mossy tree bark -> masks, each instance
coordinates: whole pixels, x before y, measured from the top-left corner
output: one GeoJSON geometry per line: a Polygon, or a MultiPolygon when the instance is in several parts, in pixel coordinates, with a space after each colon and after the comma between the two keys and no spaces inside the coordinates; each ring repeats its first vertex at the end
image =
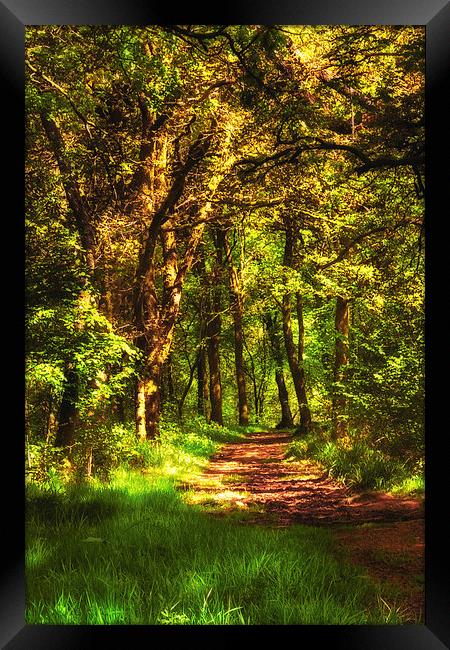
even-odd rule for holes
{"type": "MultiPolygon", "coordinates": [[[[135,323],[140,325],[141,336],[136,341],[143,353],[144,363],[142,378],[143,389],[145,397],[145,435],[142,420],[136,422],[137,433],[140,438],[152,439],[156,436],[160,416],[161,398],[161,376],[163,365],[169,356],[173,338],[175,325],[179,310],[183,280],[192,263],[198,241],[203,227],[199,227],[191,234],[190,245],[186,251],[182,265],[178,266],[176,255],[165,260],[166,265],[173,267],[166,274],[167,283],[164,288],[162,302],[158,302],[155,285],[150,283],[142,287],[139,296],[135,303],[135,323]],[[167,279],[174,270],[172,281],[167,279]]],[[[152,277],[153,271],[149,267],[147,275],[147,281],[152,277]]]]}
{"type": "Polygon", "coordinates": [[[199,210],[199,221],[192,229],[186,245],[181,263],[178,258],[179,252],[172,221],[173,212],[183,192],[188,174],[201,162],[209,149],[213,132],[206,136],[201,133],[189,148],[184,163],[180,164],[164,197],[151,219],[146,238],[140,253],[135,277],[133,297],[133,319],[136,332],[135,342],[143,354],[144,362],[142,379],[145,396],[145,436],[141,420],[136,422],[137,435],[142,439],[153,439],[157,434],[161,402],[161,377],[162,367],[170,352],[176,320],[178,315],[182,288],[185,277],[192,265],[196,251],[204,230],[206,213],[210,210],[210,203],[206,202],[199,210]],[[158,296],[156,280],[155,253],[158,241],[161,242],[163,261],[163,284],[162,295],[158,296]]]}

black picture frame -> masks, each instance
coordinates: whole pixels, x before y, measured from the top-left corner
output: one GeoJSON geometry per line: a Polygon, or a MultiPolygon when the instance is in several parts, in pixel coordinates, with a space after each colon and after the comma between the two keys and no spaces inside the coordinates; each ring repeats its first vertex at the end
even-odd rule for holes
{"type": "Polygon", "coordinates": [[[3,296],[9,319],[7,342],[17,336],[17,346],[5,345],[14,352],[13,365],[3,371],[8,380],[3,395],[11,421],[5,426],[3,444],[7,446],[3,464],[12,470],[3,488],[2,572],[0,586],[0,645],[9,650],[92,648],[112,641],[119,644],[132,643],[187,642],[215,637],[226,643],[238,638],[243,644],[258,643],[254,633],[266,637],[267,627],[218,626],[75,626],[25,625],[23,442],[23,387],[24,367],[18,361],[23,355],[23,321],[21,314],[24,293],[23,256],[24,83],[24,31],[27,24],[168,24],[381,24],[420,25],[426,26],[426,217],[427,221],[426,308],[426,538],[425,621],[424,625],[346,626],[270,626],[277,639],[293,639],[296,644],[320,647],[325,643],[334,649],[437,650],[450,646],[450,593],[447,579],[449,562],[446,501],[447,481],[445,410],[447,389],[442,379],[448,372],[444,351],[448,334],[443,314],[448,292],[437,289],[440,279],[447,285],[446,268],[447,239],[443,236],[448,202],[450,113],[445,91],[450,67],[450,4],[445,0],[380,0],[373,2],[358,0],[284,0],[276,2],[249,0],[217,7],[186,4],[184,11],[176,11],[173,5],[138,0],[0,0],[0,36],[4,121],[4,132],[12,136],[11,145],[3,151],[5,161],[2,227],[13,231],[4,238],[3,253],[12,250],[16,268],[11,276],[11,256],[3,274],[3,296]],[[9,310],[12,304],[19,306],[12,316],[9,310]]]}

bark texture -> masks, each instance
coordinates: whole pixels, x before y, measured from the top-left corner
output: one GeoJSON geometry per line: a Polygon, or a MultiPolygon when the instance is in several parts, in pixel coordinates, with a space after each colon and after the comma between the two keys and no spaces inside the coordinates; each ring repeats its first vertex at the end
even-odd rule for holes
{"type": "Polygon", "coordinates": [[[207,323],[206,331],[208,343],[207,353],[209,370],[209,387],[211,411],[209,419],[223,426],[222,400],[222,390],[220,366],[220,353],[221,315],[221,305],[220,286],[213,286],[213,292],[210,316],[207,323]]]}
{"type": "Polygon", "coordinates": [[[78,418],[77,402],[78,398],[78,377],[71,364],[68,364],[65,373],[66,383],[59,410],[58,420],[58,424],[55,441],[55,446],[60,447],[66,447],[70,448],[75,442],[75,435],[78,418]]]}
{"type": "Polygon", "coordinates": [[[288,392],[286,386],[283,368],[283,357],[280,339],[280,334],[277,328],[277,323],[275,318],[271,314],[267,314],[265,318],[265,324],[269,339],[273,358],[276,364],[275,375],[281,411],[281,419],[275,428],[279,429],[288,428],[293,428],[294,424],[289,402],[288,392]]]}
{"type": "MultiPolygon", "coordinates": [[[[203,215],[211,208],[208,201],[199,211],[199,223],[193,227],[185,247],[184,255],[180,264],[178,247],[171,221],[176,205],[183,192],[188,174],[199,164],[206,154],[211,144],[212,134],[206,135],[200,134],[189,148],[184,163],[180,164],[164,197],[154,212],[148,228],[147,236],[140,253],[135,278],[133,297],[133,319],[136,332],[135,343],[142,350],[145,361],[142,378],[145,396],[145,438],[150,439],[157,435],[161,404],[161,379],[162,367],[170,352],[176,320],[178,315],[182,288],[185,277],[192,265],[195,253],[203,232],[204,224],[203,215]],[[158,295],[156,283],[155,252],[159,240],[163,255],[163,285],[162,294],[158,295]]],[[[142,423],[136,421],[136,428],[139,438],[143,436],[142,423]]]]}
{"type": "Polygon", "coordinates": [[[346,435],[348,429],[345,410],[346,411],[347,400],[341,386],[335,384],[345,383],[346,370],[349,360],[349,347],[348,343],[349,327],[349,303],[348,299],[338,296],[336,300],[335,321],[335,327],[336,337],[335,342],[334,387],[332,407],[333,409],[333,437],[336,439],[346,435]]]}
{"type": "MultiPolygon", "coordinates": [[[[301,435],[305,435],[311,430],[311,415],[309,409],[306,391],[305,375],[303,365],[303,333],[304,329],[301,299],[298,293],[296,297],[297,301],[297,315],[299,319],[299,342],[297,348],[295,346],[292,327],[292,307],[291,302],[292,298],[291,293],[287,293],[283,296],[282,306],[283,331],[286,353],[293,381],[298,403],[300,416],[300,422],[296,432],[301,435]]],[[[286,222],[286,234],[284,256],[284,265],[293,268],[294,266],[294,239],[290,225],[286,222]]]]}
{"type": "Polygon", "coordinates": [[[221,230],[219,236],[229,274],[229,282],[231,297],[231,304],[234,328],[234,349],[236,378],[238,391],[238,399],[239,425],[247,426],[249,421],[249,413],[243,350],[244,346],[243,313],[244,309],[243,304],[243,296],[242,287],[237,269],[234,263],[230,246],[226,230],[221,230]]]}

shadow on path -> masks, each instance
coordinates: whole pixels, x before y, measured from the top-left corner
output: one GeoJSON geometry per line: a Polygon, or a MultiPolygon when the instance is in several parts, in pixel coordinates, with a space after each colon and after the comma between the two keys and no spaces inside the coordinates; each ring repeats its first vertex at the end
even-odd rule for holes
{"type": "Polygon", "coordinates": [[[283,462],[287,445],[292,439],[288,432],[263,432],[250,434],[244,442],[226,444],[219,453],[212,458],[203,476],[204,482],[192,487],[212,493],[221,487],[226,489],[230,508],[235,504],[239,507],[260,506],[255,513],[254,523],[271,523],[282,526],[294,523],[320,525],[399,521],[424,518],[423,503],[417,499],[397,497],[384,493],[374,491],[359,493],[338,483],[329,477],[317,463],[310,461],[283,462]]]}
{"type": "Polygon", "coordinates": [[[250,525],[261,524],[279,528],[295,524],[332,527],[336,552],[348,561],[364,567],[375,581],[379,582],[381,592],[389,595],[389,599],[399,603],[401,614],[412,622],[423,622],[424,600],[424,511],[423,500],[399,497],[376,491],[357,492],[338,483],[329,477],[317,463],[308,460],[284,462],[286,448],[292,436],[285,432],[263,432],[251,434],[243,442],[226,444],[211,460],[207,468],[194,484],[186,484],[179,487],[189,490],[188,502],[201,504],[214,516],[237,514],[242,524],[250,525]]]}

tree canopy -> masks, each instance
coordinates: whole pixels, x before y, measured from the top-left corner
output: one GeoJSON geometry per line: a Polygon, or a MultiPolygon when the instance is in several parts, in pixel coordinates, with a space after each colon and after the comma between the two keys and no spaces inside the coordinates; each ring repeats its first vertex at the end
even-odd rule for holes
{"type": "Polygon", "coordinates": [[[306,26],[256,25],[72,26],[27,26],[26,37],[26,204],[27,338],[26,426],[29,445],[66,450],[72,462],[84,466],[87,452],[101,468],[106,450],[119,445],[116,423],[132,424],[140,441],[157,438],[161,421],[201,416],[218,424],[260,422],[273,427],[294,428],[298,436],[326,431],[331,439],[361,439],[384,452],[416,462],[423,455],[424,331],[424,28],[413,26],[306,26]]]}

